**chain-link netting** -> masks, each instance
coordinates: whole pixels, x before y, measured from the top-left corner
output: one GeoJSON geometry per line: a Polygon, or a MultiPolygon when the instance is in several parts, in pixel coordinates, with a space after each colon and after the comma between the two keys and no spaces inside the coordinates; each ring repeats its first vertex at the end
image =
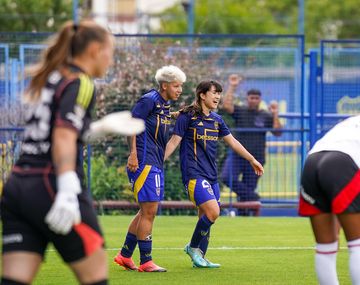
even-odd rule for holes
{"type": "Polygon", "coordinates": [[[348,40],[340,41],[332,40],[321,42],[321,51],[322,79],[320,88],[319,105],[319,111],[322,115],[321,119],[322,133],[329,129],[342,119],[350,115],[358,115],[360,112],[360,71],[359,67],[360,63],[360,41],[356,40],[348,40]]]}
{"type": "MultiPolygon", "coordinates": [[[[303,68],[303,37],[285,36],[238,35],[232,36],[214,35],[210,36],[206,35],[190,37],[179,35],[146,36],[116,35],[115,63],[104,80],[95,80],[99,90],[97,98],[96,117],[101,117],[110,112],[121,110],[129,110],[143,93],[152,88],[157,88],[154,77],[156,70],[164,65],[173,64],[182,68],[188,77],[181,98],[171,106],[174,111],[193,101],[195,87],[202,79],[216,79],[223,85],[225,94],[229,86],[229,75],[236,74],[242,79],[235,90],[235,104],[246,108],[246,92],[250,89],[259,89],[262,94],[261,109],[266,113],[272,100],[278,102],[282,125],[289,131],[283,130],[280,136],[272,135],[271,125],[265,129],[261,122],[255,122],[256,128],[247,131],[235,129],[244,127],[238,126],[232,116],[221,109],[219,110],[229,127],[234,128],[234,135],[240,139],[245,136],[255,137],[254,141],[248,140],[249,151],[264,153],[265,173],[254,190],[264,199],[294,198],[297,194],[298,178],[300,171],[301,141],[300,116],[289,116],[289,113],[301,113],[302,72],[303,68]]],[[[91,156],[90,160],[84,159],[87,168],[87,161],[91,161],[89,184],[95,199],[132,199],[131,190],[127,182],[126,169],[128,150],[125,138],[120,137],[108,137],[92,144],[83,154],[91,156]]],[[[43,47],[43,41],[46,35],[29,35],[21,37],[17,42],[11,37],[3,43],[9,46],[11,60],[16,63],[9,72],[9,84],[15,93],[11,95],[18,104],[20,95],[25,89],[28,82],[27,71],[33,63],[37,61],[43,47]]],[[[166,164],[166,184],[165,199],[171,200],[187,199],[181,180],[178,155],[174,154],[166,164]]],[[[218,164],[220,175],[228,153],[226,146],[220,142],[218,150],[218,164]]],[[[220,178],[225,200],[229,199],[229,190],[220,178]]],[[[9,120],[2,122],[2,127],[15,122],[9,120]]],[[[240,182],[244,174],[240,172],[236,175],[240,182]]],[[[24,122],[18,118],[15,124],[20,125],[24,122]]],[[[239,167],[233,164],[232,168],[239,167]]]]}

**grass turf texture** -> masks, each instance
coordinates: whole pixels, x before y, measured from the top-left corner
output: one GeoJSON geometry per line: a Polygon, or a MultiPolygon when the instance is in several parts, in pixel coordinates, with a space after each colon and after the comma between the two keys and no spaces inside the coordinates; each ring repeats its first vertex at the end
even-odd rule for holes
{"type": "MultiPolygon", "coordinates": [[[[210,247],[207,256],[211,261],[221,263],[222,267],[218,269],[196,269],[192,267],[189,257],[183,251],[183,247],[189,241],[197,217],[181,216],[161,216],[156,218],[153,233],[153,257],[155,262],[168,269],[168,273],[142,273],[125,271],[113,262],[113,258],[122,244],[131,216],[101,216],[100,220],[105,234],[109,264],[110,284],[150,285],[173,284],[202,284],[206,285],[215,284],[297,284],[317,284],[314,269],[314,242],[310,230],[309,220],[302,218],[264,218],[220,217],[212,229],[210,247]]],[[[34,283],[35,284],[77,284],[70,270],[66,267],[53,249],[49,248],[46,259],[34,283]]],[[[338,255],[338,273],[341,284],[350,284],[347,267],[348,257],[345,240],[341,234],[341,248],[338,255]]],[[[134,255],[136,263],[140,260],[137,248],[134,255]]]]}

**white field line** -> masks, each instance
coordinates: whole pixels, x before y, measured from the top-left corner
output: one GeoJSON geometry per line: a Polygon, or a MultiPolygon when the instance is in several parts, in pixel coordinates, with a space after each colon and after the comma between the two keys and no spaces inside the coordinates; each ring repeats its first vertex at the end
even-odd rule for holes
{"type": "MultiPolygon", "coordinates": [[[[249,250],[247,251],[255,250],[253,251],[260,250],[315,250],[315,247],[299,247],[293,246],[295,247],[289,246],[274,246],[270,247],[262,246],[255,247],[257,246],[251,247],[230,247],[224,246],[222,247],[210,247],[207,249],[212,250],[226,250],[224,251],[233,250],[249,250]]],[[[183,250],[183,248],[171,247],[153,247],[152,250],[165,250],[174,251],[183,250]]],[[[106,251],[118,251],[122,248],[106,248],[106,251]]],[[[340,247],[340,249],[347,249],[347,247],[340,247]]],[[[47,251],[57,251],[54,249],[50,249],[47,251]]]]}

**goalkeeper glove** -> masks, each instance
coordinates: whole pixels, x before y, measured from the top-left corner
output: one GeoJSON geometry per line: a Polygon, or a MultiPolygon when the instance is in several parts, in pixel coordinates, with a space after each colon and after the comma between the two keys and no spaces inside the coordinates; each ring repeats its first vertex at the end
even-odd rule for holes
{"type": "Polygon", "coordinates": [[[58,234],[67,235],[71,230],[72,226],[81,222],[81,216],[79,207],[79,203],[77,195],[81,192],[81,187],[79,179],[77,175],[74,171],[68,171],[57,176],[57,193],[54,202],[51,207],[45,218],[45,220],[51,230],[58,234]]]}
{"type": "Polygon", "coordinates": [[[98,120],[91,123],[89,130],[86,134],[85,137],[86,140],[89,141],[102,137],[108,134],[115,134],[129,136],[141,133],[145,129],[145,125],[143,119],[132,118],[130,111],[120,111],[122,112],[117,112],[109,114],[98,120]]]}

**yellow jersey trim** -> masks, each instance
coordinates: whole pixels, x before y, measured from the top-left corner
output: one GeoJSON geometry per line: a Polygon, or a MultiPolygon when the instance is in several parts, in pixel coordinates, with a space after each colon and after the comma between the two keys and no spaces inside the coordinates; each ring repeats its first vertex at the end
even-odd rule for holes
{"type": "Polygon", "coordinates": [[[136,200],[137,203],[138,201],[138,194],[142,188],[148,176],[151,169],[151,165],[145,165],[145,166],[141,173],[134,183],[134,196],[136,200]]]}
{"type": "Polygon", "coordinates": [[[82,73],[79,77],[80,81],[80,84],[76,102],[77,102],[77,104],[81,106],[85,109],[87,109],[90,103],[93,96],[94,89],[94,85],[92,81],[87,75],[83,74],[82,73]]]}
{"type": "Polygon", "coordinates": [[[194,196],[195,188],[197,179],[196,181],[196,179],[192,179],[189,181],[188,188],[189,197],[192,203],[196,206],[196,204],[194,196]]]}

